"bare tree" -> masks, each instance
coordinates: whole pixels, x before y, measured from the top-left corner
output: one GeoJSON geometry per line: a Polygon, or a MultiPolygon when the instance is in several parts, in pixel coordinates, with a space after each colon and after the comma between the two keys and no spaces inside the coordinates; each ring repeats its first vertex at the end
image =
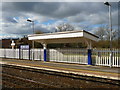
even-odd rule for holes
{"type": "MultiPolygon", "coordinates": [[[[100,27],[99,28],[96,32],[95,30],[95,35],[97,35],[98,36],[100,40],[109,40],[110,38],[110,31],[108,27],[109,26],[103,25],[100,27]]],[[[116,39],[118,37],[117,32],[118,34],[118,30],[114,29],[113,31],[112,29],[112,40],[116,39]]]]}
{"type": "Polygon", "coordinates": [[[118,40],[120,36],[119,35],[118,30],[114,29],[112,32],[112,40],[117,39],[118,40]]]}
{"type": "Polygon", "coordinates": [[[95,35],[97,35],[98,36],[100,40],[104,40],[106,36],[106,33],[105,28],[101,27],[96,31],[95,30],[95,35]]]}
{"type": "Polygon", "coordinates": [[[69,31],[73,31],[74,29],[75,28],[71,25],[67,23],[63,23],[65,24],[61,24],[56,27],[56,32],[69,31]]]}

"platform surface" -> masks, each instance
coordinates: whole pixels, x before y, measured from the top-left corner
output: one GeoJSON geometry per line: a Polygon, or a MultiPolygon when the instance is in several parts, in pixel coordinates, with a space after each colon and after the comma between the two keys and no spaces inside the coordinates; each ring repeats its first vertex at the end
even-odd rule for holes
{"type": "Polygon", "coordinates": [[[113,68],[101,66],[91,66],[87,65],[75,64],[65,63],[51,62],[35,61],[30,60],[26,60],[10,59],[1,59],[0,62],[0,64],[5,64],[19,66],[24,67],[28,67],[32,68],[41,69],[53,71],[60,72],[69,73],[81,75],[88,76],[90,76],[104,78],[118,80],[120,80],[120,68],[113,68]]]}

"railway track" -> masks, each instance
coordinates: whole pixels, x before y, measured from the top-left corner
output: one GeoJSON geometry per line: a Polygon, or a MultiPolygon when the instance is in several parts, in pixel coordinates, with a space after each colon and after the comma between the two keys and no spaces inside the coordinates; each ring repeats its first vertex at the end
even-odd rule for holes
{"type": "Polygon", "coordinates": [[[2,65],[3,69],[2,74],[3,86],[4,88],[4,85],[9,87],[12,88],[62,88],[60,87],[67,88],[92,88],[90,87],[99,88],[115,88],[113,87],[118,88],[119,86],[119,81],[103,79],[101,78],[88,77],[76,75],[61,73],[48,71],[40,70],[29,68],[25,68],[17,66],[6,65],[2,65]]]}
{"type": "Polygon", "coordinates": [[[13,88],[59,88],[48,84],[47,84],[32,80],[28,79],[15,76],[3,73],[2,72],[3,81],[2,81],[5,86],[13,88]]]}

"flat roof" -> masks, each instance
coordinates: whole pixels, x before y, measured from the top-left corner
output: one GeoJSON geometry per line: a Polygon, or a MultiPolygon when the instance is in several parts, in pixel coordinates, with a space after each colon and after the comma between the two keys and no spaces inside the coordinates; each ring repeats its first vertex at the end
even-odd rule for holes
{"type": "Polygon", "coordinates": [[[28,35],[28,39],[31,40],[37,41],[43,43],[77,43],[82,41],[80,40],[84,41],[85,40],[98,41],[98,36],[95,35],[91,33],[84,30],[78,30],[76,31],[70,31],[62,32],[50,33],[40,34],[36,34],[28,35]]]}

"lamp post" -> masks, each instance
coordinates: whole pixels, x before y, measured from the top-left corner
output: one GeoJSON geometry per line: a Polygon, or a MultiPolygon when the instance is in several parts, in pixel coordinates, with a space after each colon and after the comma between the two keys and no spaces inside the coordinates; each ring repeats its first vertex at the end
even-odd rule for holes
{"type": "MultiPolygon", "coordinates": [[[[33,50],[32,49],[33,61],[34,59],[34,39],[32,42],[32,46],[33,50]]],[[[28,22],[32,22],[33,28],[33,35],[34,33],[34,21],[30,20],[31,19],[27,19],[28,22]]]]}
{"type": "Polygon", "coordinates": [[[105,2],[103,3],[109,7],[109,23],[110,35],[110,67],[112,67],[112,24],[111,11],[111,6],[109,2],[105,2]]]}

